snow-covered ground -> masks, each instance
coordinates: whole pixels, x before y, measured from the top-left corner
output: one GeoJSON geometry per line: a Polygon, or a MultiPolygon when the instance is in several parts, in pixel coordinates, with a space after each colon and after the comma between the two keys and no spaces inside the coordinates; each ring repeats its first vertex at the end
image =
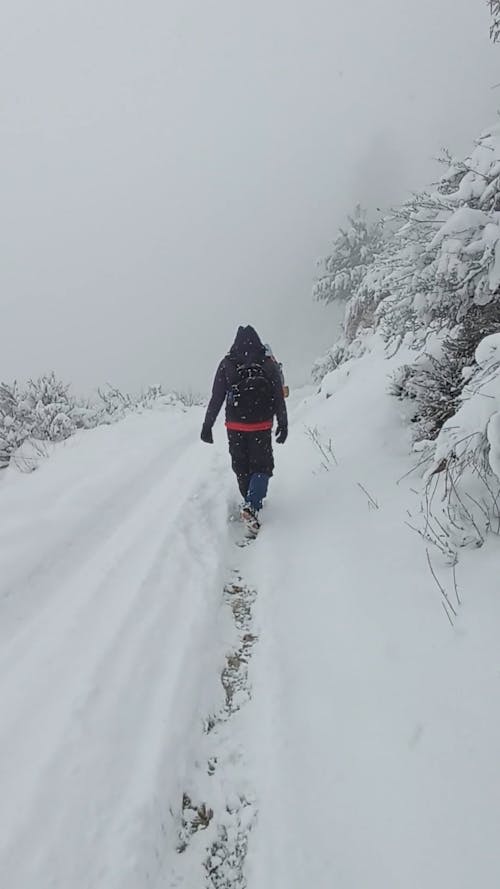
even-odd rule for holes
{"type": "Polygon", "coordinates": [[[198,442],[201,409],[152,411],[71,438],[29,475],[8,470],[0,484],[0,886],[9,889],[307,889],[466,889],[495,886],[500,879],[500,781],[496,764],[500,742],[500,680],[498,575],[499,541],[492,536],[483,549],[463,552],[454,577],[437,552],[430,552],[431,566],[457,614],[451,627],[421,539],[408,526],[422,482],[411,470],[409,434],[398,402],[385,394],[391,365],[375,351],[330,376],[322,394],[303,393],[292,400],[289,440],[276,450],[277,467],[258,540],[243,548],[238,523],[231,520],[235,499],[221,423],[213,449],[198,442]]]}
{"type": "Polygon", "coordinates": [[[221,578],[220,541],[225,532],[226,515],[213,491],[217,482],[209,452],[198,447],[199,412],[151,412],[68,439],[33,475],[10,474],[1,484],[0,565],[1,622],[0,689],[0,886],[11,889],[151,886],[161,865],[169,828],[169,805],[182,794],[181,777],[187,750],[199,721],[204,693],[216,682],[218,648],[216,640],[221,578]]]}
{"type": "Polygon", "coordinates": [[[500,742],[500,720],[497,707],[500,691],[499,539],[490,539],[485,549],[463,552],[455,574],[461,606],[457,604],[452,569],[444,565],[438,553],[430,553],[432,564],[458,614],[452,629],[442,608],[440,592],[429,569],[424,543],[405,523],[418,498],[411,491],[422,486],[415,474],[398,482],[418,460],[408,458],[409,436],[398,413],[400,403],[384,394],[391,364],[371,354],[333,374],[330,399],[309,398],[295,410],[292,442],[283,452],[264,531],[244,571],[259,590],[257,615],[262,631],[254,662],[254,753],[260,812],[249,855],[250,886],[264,889],[313,886],[323,889],[468,889],[500,882],[500,779],[495,765],[500,742]],[[331,435],[337,464],[321,470],[322,458],[301,430],[318,426],[326,443],[331,435]]]}

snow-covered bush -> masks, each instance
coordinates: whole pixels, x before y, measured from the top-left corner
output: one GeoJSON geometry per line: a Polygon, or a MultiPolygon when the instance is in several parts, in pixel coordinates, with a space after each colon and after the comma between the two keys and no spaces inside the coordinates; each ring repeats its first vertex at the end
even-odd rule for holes
{"type": "Polygon", "coordinates": [[[400,397],[412,399],[414,410],[411,420],[415,425],[415,440],[434,440],[444,424],[455,412],[458,406],[460,394],[464,385],[464,379],[461,372],[464,364],[460,359],[454,360],[447,350],[448,342],[443,343],[443,355],[440,359],[425,353],[412,365],[402,365],[391,384],[391,391],[400,397]]]}
{"type": "Polygon", "coordinates": [[[74,413],[76,405],[76,399],[69,394],[69,386],[64,384],[52,373],[35,380],[30,380],[22,390],[17,383],[10,385],[3,383],[0,387],[0,467],[8,464],[12,454],[22,446],[29,439],[41,441],[60,441],[72,435],[78,426],[78,418],[74,413]]]}
{"type": "Polygon", "coordinates": [[[437,546],[451,561],[455,560],[458,548],[468,545],[481,546],[490,530],[500,535],[500,332],[484,337],[475,350],[475,369],[463,389],[457,411],[444,424],[432,448],[430,467],[427,472],[422,511],[424,520],[418,529],[422,536],[437,546]]]}
{"type": "Polygon", "coordinates": [[[137,407],[150,408],[165,406],[181,405],[184,407],[189,407],[203,404],[205,399],[200,395],[190,391],[165,390],[160,383],[156,385],[151,386],[140,395],[137,401],[137,407]]]}
{"type": "Polygon", "coordinates": [[[434,459],[438,463],[447,462],[451,460],[460,462],[472,453],[481,455],[480,464],[496,475],[500,483],[500,467],[495,456],[500,442],[496,436],[498,422],[496,418],[500,410],[500,331],[482,338],[475,351],[475,369],[464,387],[459,400],[459,405],[451,420],[445,423],[437,438],[434,459]],[[491,419],[494,423],[489,430],[491,419]]]}
{"type": "Polygon", "coordinates": [[[98,422],[103,423],[115,422],[132,411],[154,409],[165,407],[179,406],[188,407],[201,404],[205,401],[203,397],[192,392],[181,392],[173,390],[167,390],[160,384],[155,384],[142,391],[137,397],[110,386],[98,390],[101,414],[98,422]]]}
{"type": "Polygon", "coordinates": [[[187,389],[189,390],[175,390],[173,394],[174,394],[178,401],[186,407],[200,406],[206,403],[206,397],[197,392],[187,389]]]}
{"type": "Polygon", "coordinates": [[[102,411],[100,419],[100,423],[108,423],[115,422],[122,417],[133,408],[133,401],[130,395],[122,392],[116,387],[108,386],[105,388],[98,388],[98,394],[102,411]]]}
{"type": "Polygon", "coordinates": [[[37,467],[37,457],[46,452],[40,443],[47,442],[58,442],[68,438],[79,429],[89,429],[101,424],[115,423],[133,411],[199,403],[199,399],[192,394],[182,395],[166,391],[159,385],[151,386],[136,398],[111,386],[98,390],[98,398],[93,401],[76,398],[70,391],[70,387],[51,373],[30,381],[21,388],[17,383],[0,385],[0,468],[6,467],[15,453],[20,453],[20,458],[16,465],[32,469],[37,467]]]}
{"type": "Polygon", "coordinates": [[[435,440],[446,420],[454,415],[459,406],[461,393],[475,368],[475,353],[478,345],[485,335],[500,330],[500,303],[495,301],[484,307],[472,306],[461,325],[456,326],[441,342],[435,341],[435,353],[424,352],[419,355],[414,364],[401,366],[391,381],[391,392],[398,397],[411,399],[414,403],[412,421],[415,425],[415,437],[417,441],[422,439],[435,440]]]}

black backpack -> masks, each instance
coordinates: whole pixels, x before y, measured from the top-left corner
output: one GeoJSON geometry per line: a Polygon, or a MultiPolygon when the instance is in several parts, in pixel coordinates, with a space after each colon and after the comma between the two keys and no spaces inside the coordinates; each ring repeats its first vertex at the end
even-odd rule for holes
{"type": "Polygon", "coordinates": [[[246,364],[238,362],[232,359],[230,363],[229,388],[227,398],[227,417],[231,420],[252,423],[261,422],[273,419],[274,409],[274,396],[272,383],[262,363],[257,362],[246,364]]]}

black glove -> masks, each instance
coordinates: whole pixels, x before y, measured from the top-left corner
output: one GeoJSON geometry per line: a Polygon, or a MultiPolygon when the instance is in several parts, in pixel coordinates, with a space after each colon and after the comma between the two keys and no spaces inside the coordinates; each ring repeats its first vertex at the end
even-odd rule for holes
{"type": "Polygon", "coordinates": [[[286,441],[288,433],[287,426],[282,426],[278,425],[276,432],[276,439],[277,443],[282,444],[286,441]]]}
{"type": "Polygon", "coordinates": [[[212,428],[204,423],[201,432],[201,440],[206,443],[213,444],[212,428]]]}

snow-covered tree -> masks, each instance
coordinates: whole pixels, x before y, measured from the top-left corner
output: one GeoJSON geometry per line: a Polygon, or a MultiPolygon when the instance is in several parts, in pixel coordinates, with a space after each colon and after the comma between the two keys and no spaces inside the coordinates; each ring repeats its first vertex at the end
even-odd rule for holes
{"type": "Polygon", "coordinates": [[[383,334],[388,342],[405,343],[420,351],[414,365],[402,369],[393,389],[399,394],[412,398],[416,404],[414,420],[417,438],[436,439],[442,427],[458,409],[462,392],[467,382],[466,369],[474,366],[475,350],[483,337],[500,329],[500,127],[483,133],[470,157],[463,161],[444,156],[447,166],[446,172],[434,190],[417,195],[402,209],[407,221],[397,234],[402,244],[387,282],[391,294],[379,305],[378,316],[383,334]],[[430,354],[427,344],[432,341],[433,347],[430,354]]]}
{"type": "Polygon", "coordinates": [[[482,133],[470,156],[461,161],[444,152],[441,160],[446,170],[434,188],[415,194],[392,214],[393,233],[379,240],[366,265],[358,263],[359,251],[355,253],[348,273],[346,232],[339,238],[343,249],[335,261],[335,253],[326,261],[331,263],[332,277],[324,279],[323,297],[327,302],[338,294],[346,304],[343,336],[341,342],[347,358],[350,347],[359,352],[360,335],[377,327],[392,350],[403,343],[417,350],[424,348],[430,337],[446,338],[466,317],[473,307],[483,307],[500,299],[500,126],[482,133]]]}
{"type": "Polygon", "coordinates": [[[325,376],[337,368],[346,358],[346,345],[342,342],[338,342],[321,357],[316,360],[312,366],[311,373],[314,382],[319,383],[323,380],[325,376]]]}
{"type": "Polygon", "coordinates": [[[348,217],[347,225],[341,228],[333,243],[331,253],[318,263],[319,274],[313,288],[313,295],[316,300],[329,303],[335,300],[346,301],[352,296],[374,258],[380,251],[383,243],[381,223],[368,224],[366,211],[357,205],[352,215],[348,217]]]}
{"type": "MultiPolygon", "coordinates": [[[[367,263],[349,262],[348,239],[340,237],[338,254],[329,258],[331,277],[324,276],[322,297],[328,302],[339,297],[346,304],[342,337],[313,368],[317,380],[370,346],[375,333],[384,339],[390,355],[403,346],[416,357],[401,367],[391,385],[392,393],[407,400],[415,433],[415,446],[430,464],[424,504],[424,535],[450,556],[456,546],[480,542],[495,521],[500,534],[500,347],[497,340],[500,335],[500,124],[482,133],[469,156],[461,160],[443,152],[444,173],[433,187],[415,194],[391,214],[392,226],[367,263]]],[[[500,24],[500,0],[491,6],[500,24]]]]}
{"type": "Polygon", "coordinates": [[[500,126],[482,134],[470,156],[463,161],[450,159],[447,170],[435,189],[418,195],[402,209],[407,221],[398,234],[408,248],[413,243],[413,252],[407,253],[407,274],[401,263],[399,285],[391,288],[392,296],[380,309],[388,339],[410,331],[426,335],[439,329],[450,329],[461,322],[473,305],[484,306],[500,297],[500,230],[498,213],[500,206],[500,126]],[[398,320],[403,314],[406,324],[402,327],[398,320]]]}
{"type": "Polygon", "coordinates": [[[354,342],[359,332],[364,331],[373,326],[376,307],[384,294],[378,286],[376,271],[382,264],[381,257],[388,244],[388,238],[384,237],[383,222],[368,224],[366,211],[357,205],[352,216],[348,216],[348,224],[339,230],[331,254],[319,262],[320,273],[313,287],[313,297],[328,304],[335,301],[344,308],[343,333],[339,340],[326,354],[316,361],[312,371],[313,377],[317,382],[350,356],[349,350],[355,350],[354,342]]]}

